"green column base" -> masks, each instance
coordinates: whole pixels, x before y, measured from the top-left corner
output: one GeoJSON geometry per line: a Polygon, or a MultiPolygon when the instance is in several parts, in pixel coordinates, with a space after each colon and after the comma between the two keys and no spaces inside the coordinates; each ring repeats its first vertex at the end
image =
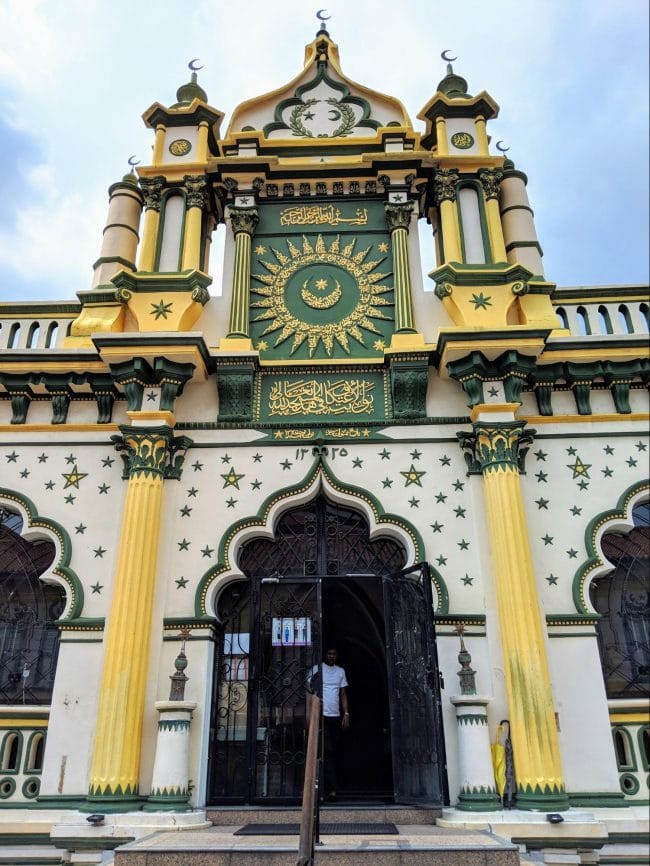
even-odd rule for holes
{"type": "Polygon", "coordinates": [[[463,811],[498,811],[502,810],[502,804],[497,792],[493,789],[487,789],[482,787],[474,790],[461,789],[455,809],[463,811]]]}
{"type": "Polygon", "coordinates": [[[142,807],[143,811],[149,812],[166,811],[184,812],[193,810],[188,801],[188,795],[170,796],[159,795],[161,796],[151,795],[142,807]]]}
{"type": "Polygon", "coordinates": [[[113,793],[109,787],[103,792],[89,793],[84,804],[79,807],[79,811],[91,813],[95,812],[108,813],[116,813],[136,811],[140,811],[143,806],[144,798],[135,791],[128,790],[123,794],[119,788],[113,793]]]}
{"type": "Polygon", "coordinates": [[[516,807],[523,810],[531,810],[551,812],[558,812],[568,810],[570,807],[569,797],[564,789],[550,788],[541,789],[538,785],[535,789],[528,788],[526,789],[517,788],[516,797],[516,807]]]}

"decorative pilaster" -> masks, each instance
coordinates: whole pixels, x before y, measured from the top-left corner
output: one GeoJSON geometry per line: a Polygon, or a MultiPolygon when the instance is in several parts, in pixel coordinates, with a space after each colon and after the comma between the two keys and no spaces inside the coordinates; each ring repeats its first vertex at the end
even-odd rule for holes
{"type": "MultiPolygon", "coordinates": [[[[564,787],[547,658],[519,475],[522,456],[519,451],[531,444],[523,422],[488,422],[479,420],[474,423],[475,455],[481,466],[495,579],[495,585],[516,771],[517,805],[524,809],[562,810],[569,807],[564,787]]],[[[473,417],[480,413],[481,406],[476,406],[473,417]]]]}
{"type": "Polygon", "coordinates": [[[250,278],[252,237],[259,221],[259,211],[253,207],[246,208],[230,206],[231,225],[235,241],[235,250],[230,321],[227,341],[221,340],[221,348],[252,348],[249,330],[250,278]]]}
{"type": "Polygon", "coordinates": [[[395,325],[397,333],[415,333],[414,322],[410,268],[408,256],[408,232],[414,206],[412,200],[401,203],[388,202],[385,206],[386,218],[391,237],[393,257],[395,282],[395,325]]]}
{"type": "Polygon", "coordinates": [[[478,172],[479,179],[483,187],[486,203],[486,213],[492,258],[493,262],[506,262],[507,258],[498,202],[500,184],[503,177],[503,171],[485,169],[478,172]]]}
{"type": "Polygon", "coordinates": [[[143,807],[144,811],[185,811],[189,810],[189,741],[192,713],[198,704],[184,700],[185,685],[188,678],[185,673],[187,662],[185,651],[185,644],[190,632],[184,628],[181,632],[181,647],[175,662],[175,673],[170,677],[171,683],[170,695],[168,701],[159,701],[154,705],[159,714],[157,742],[151,786],[151,794],[143,807]]]}
{"type": "Polygon", "coordinates": [[[203,214],[208,202],[207,182],[205,175],[193,176],[185,175],[184,180],[184,187],[186,191],[186,214],[184,230],[183,247],[181,270],[199,270],[201,265],[201,254],[202,224],[203,214]]]}
{"type": "Polygon", "coordinates": [[[436,172],[434,179],[434,203],[439,207],[442,236],[443,255],[445,262],[453,261],[459,263],[463,262],[459,222],[456,204],[457,192],[457,186],[459,179],[459,173],[452,169],[441,169],[436,172]]]}
{"type": "MultiPolygon", "coordinates": [[[[164,478],[178,469],[178,450],[172,432],[173,416],[166,411],[159,414],[160,426],[121,426],[122,438],[116,437],[118,449],[124,452],[129,478],[122,520],[120,545],[115,576],[112,604],[106,627],[105,651],[87,809],[113,811],[139,807],[138,793],[142,729],[153,602],[164,478]]],[[[132,413],[132,420],[138,424],[137,413],[132,413]]]]}
{"type": "Polygon", "coordinates": [[[449,699],[455,707],[458,727],[458,745],[460,792],[456,809],[470,811],[493,811],[502,809],[495,783],[491,755],[487,714],[486,708],[491,698],[477,695],[475,679],[476,675],[471,666],[471,657],[464,644],[463,633],[464,629],[462,625],[457,628],[460,639],[460,651],[458,658],[461,668],[458,672],[462,693],[449,699]]]}

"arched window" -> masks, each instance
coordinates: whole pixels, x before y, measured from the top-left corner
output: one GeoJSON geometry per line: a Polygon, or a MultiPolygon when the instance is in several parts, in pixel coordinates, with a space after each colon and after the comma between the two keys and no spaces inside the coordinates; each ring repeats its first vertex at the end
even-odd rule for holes
{"type": "Polygon", "coordinates": [[[165,272],[175,272],[179,270],[181,262],[182,240],[183,227],[185,212],[185,197],[179,193],[172,193],[165,198],[162,214],[162,220],[161,237],[158,260],[158,271],[165,272]]]}
{"type": "Polygon", "coordinates": [[[628,307],[622,303],[618,309],[620,326],[623,333],[629,334],[634,332],[631,316],[628,307]]]}
{"type": "Polygon", "coordinates": [[[598,309],[598,314],[601,333],[606,334],[612,334],[613,330],[611,320],[608,309],[602,304],[598,309]]]}
{"type": "Polygon", "coordinates": [[[40,326],[39,322],[33,322],[30,327],[28,333],[26,348],[31,349],[36,347],[40,334],[40,326]]]}
{"type": "Polygon", "coordinates": [[[641,321],[643,326],[646,333],[650,331],[650,310],[648,305],[645,302],[640,304],[639,309],[641,316],[641,321]]]}
{"type": "Polygon", "coordinates": [[[45,343],[45,348],[53,348],[56,344],[58,333],[59,325],[58,327],[58,322],[54,321],[49,324],[47,331],[45,343]]]}
{"type": "Polygon", "coordinates": [[[557,307],[555,311],[561,327],[565,329],[569,330],[569,326],[568,317],[566,311],[563,307],[557,307]]]}
{"type": "Polygon", "coordinates": [[[464,261],[465,263],[486,264],[486,248],[481,217],[480,201],[477,189],[471,185],[462,185],[458,191],[458,208],[459,212],[464,261]]]}
{"type": "Polygon", "coordinates": [[[20,323],[13,323],[9,331],[9,334],[7,346],[8,349],[12,349],[17,347],[20,334],[20,323]]]}
{"type": "Polygon", "coordinates": [[[22,745],[22,735],[14,731],[6,734],[3,745],[0,760],[0,770],[5,773],[13,773],[18,772],[19,768],[21,747],[22,745]]]}
{"type": "Polygon", "coordinates": [[[29,541],[21,536],[22,520],[19,514],[0,507],[0,704],[46,704],[50,702],[59,647],[59,631],[55,623],[64,609],[64,593],[59,587],[42,583],[39,578],[53,562],[55,550],[52,541],[37,539],[29,541]]]}
{"type": "Polygon", "coordinates": [[[613,566],[612,571],[592,581],[590,592],[592,604],[602,617],[596,626],[607,695],[609,699],[624,698],[646,698],[650,693],[650,587],[648,581],[650,561],[650,501],[636,505],[632,513],[634,526],[629,532],[611,531],[602,536],[601,546],[603,554],[613,566]]]}
{"type": "Polygon", "coordinates": [[[45,735],[42,731],[33,734],[28,744],[24,772],[26,773],[41,772],[43,765],[43,760],[45,740],[45,735]]]}
{"type": "Polygon", "coordinates": [[[589,318],[585,307],[579,306],[576,311],[579,331],[580,335],[586,336],[592,334],[589,318]]]}

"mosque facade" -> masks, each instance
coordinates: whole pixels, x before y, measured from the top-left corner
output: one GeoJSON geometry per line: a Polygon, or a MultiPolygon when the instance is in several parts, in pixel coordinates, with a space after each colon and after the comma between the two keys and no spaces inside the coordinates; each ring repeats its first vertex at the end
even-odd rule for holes
{"type": "Polygon", "coordinates": [[[66,814],[172,813],[180,816],[225,805],[276,806],[300,802],[305,756],[306,693],[325,648],[335,645],[348,676],[351,725],[343,738],[339,796],[347,801],[408,803],[470,815],[513,807],[521,813],[607,810],[637,816],[649,804],[648,482],[648,287],[632,285],[562,288],[545,275],[523,171],[492,145],[487,127],[500,108],[486,91],[473,96],[451,65],[414,124],[399,100],[353,82],[342,71],[338,48],[323,27],[305,50],[304,66],[291,83],[236,107],[224,132],[224,113],[210,105],[194,71],[170,108],[156,102],[142,115],[153,139],[152,160],[109,187],[108,215],[91,285],[73,300],[0,304],[0,822],[25,845],[66,814]],[[490,744],[507,732],[511,748],[505,796],[494,777],[490,744]],[[438,261],[432,273],[422,274],[420,223],[438,261]],[[225,233],[223,268],[211,270],[211,243],[225,233]]]}

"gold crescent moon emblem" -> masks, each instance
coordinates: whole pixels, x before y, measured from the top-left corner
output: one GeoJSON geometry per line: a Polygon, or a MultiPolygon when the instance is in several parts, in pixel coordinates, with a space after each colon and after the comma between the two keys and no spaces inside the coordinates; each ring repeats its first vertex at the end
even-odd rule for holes
{"type": "Polygon", "coordinates": [[[339,282],[335,280],[336,284],[335,289],[328,295],[324,297],[318,297],[311,292],[308,288],[309,278],[304,282],[301,292],[302,299],[306,305],[314,309],[328,309],[334,306],[340,299],[342,294],[339,282]]]}

